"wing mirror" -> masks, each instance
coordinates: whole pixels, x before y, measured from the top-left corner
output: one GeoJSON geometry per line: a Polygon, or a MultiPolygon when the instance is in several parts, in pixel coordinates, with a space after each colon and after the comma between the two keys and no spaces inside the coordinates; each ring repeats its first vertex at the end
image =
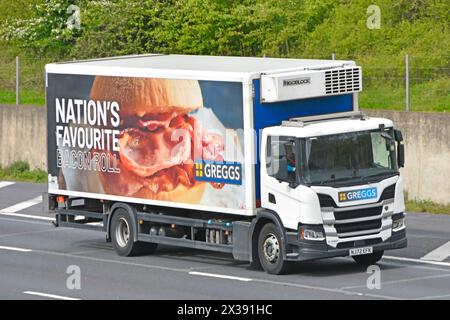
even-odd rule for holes
{"type": "Polygon", "coordinates": [[[397,150],[397,158],[398,166],[400,167],[404,167],[405,161],[405,149],[404,144],[400,144],[399,142],[397,150]]]}
{"type": "Polygon", "coordinates": [[[401,142],[403,141],[403,136],[401,131],[399,130],[394,130],[394,136],[396,141],[400,143],[401,142]]]}
{"type": "Polygon", "coordinates": [[[405,161],[405,147],[403,143],[402,145],[403,140],[403,136],[401,131],[399,130],[394,130],[394,134],[395,140],[396,140],[398,145],[397,148],[397,158],[398,166],[400,167],[404,167],[405,161]]]}

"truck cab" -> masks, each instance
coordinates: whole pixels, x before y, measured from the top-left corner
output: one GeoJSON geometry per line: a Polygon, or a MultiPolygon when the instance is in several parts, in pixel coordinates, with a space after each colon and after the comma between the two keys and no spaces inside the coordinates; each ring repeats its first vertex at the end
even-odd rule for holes
{"type": "Polygon", "coordinates": [[[298,118],[291,118],[278,126],[268,127],[263,130],[261,141],[261,210],[269,210],[278,216],[286,231],[286,260],[305,260],[352,255],[356,261],[365,264],[371,264],[381,259],[384,250],[406,246],[405,227],[404,223],[405,211],[403,195],[403,181],[398,169],[404,164],[404,151],[401,132],[394,129],[392,121],[380,118],[370,118],[359,112],[348,112],[339,114],[298,118]]]}

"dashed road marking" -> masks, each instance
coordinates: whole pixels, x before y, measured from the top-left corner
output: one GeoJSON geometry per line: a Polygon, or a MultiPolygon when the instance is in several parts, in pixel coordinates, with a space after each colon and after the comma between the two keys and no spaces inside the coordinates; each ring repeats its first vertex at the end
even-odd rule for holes
{"type": "MultiPolygon", "coordinates": [[[[395,284],[411,282],[419,281],[424,280],[430,280],[442,278],[446,278],[450,277],[450,274],[441,274],[439,275],[435,275],[418,277],[401,279],[388,281],[381,282],[381,286],[395,284]]],[[[364,285],[361,285],[357,286],[350,286],[340,288],[343,290],[348,290],[360,288],[365,288],[368,286],[364,285]]]]}
{"type": "Polygon", "coordinates": [[[448,242],[430,252],[421,258],[421,260],[436,261],[442,261],[446,259],[450,256],[450,241],[448,241],[448,242]]]}
{"type": "MultiPolygon", "coordinates": [[[[34,218],[28,219],[27,218],[29,217],[24,217],[27,219],[17,219],[2,217],[0,217],[0,221],[4,221],[13,222],[23,223],[39,225],[43,225],[48,226],[49,224],[49,223],[34,221],[32,221],[30,220],[34,218]]],[[[20,216],[19,216],[20,218],[22,217],[20,216]]],[[[0,214],[1,216],[1,212],[0,214]]],[[[61,226],[60,228],[62,228],[61,226]]]]}
{"type": "Polygon", "coordinates": [[[188,274],[206,276],[217,278],[221,278],[246,282],[253,281],[251,282],[273,285],[278,285],[295,288],[328,292],[347,295],[351,295],[364,296],[382,299],[405,299],[402,297],[398,297],[383,295],[382,294],[376,295],[354,291],[344,290],[337,288],[331,288],[314,286],[297,283],[282,282],[265,279],[255,278],[245,278],[212,273],[208,273],[193,271],[194,268],[186,269],[181,269],[138,263],[134,263],[109,259],[103,259],[86,256],[63,253],[34,249],[33,250],[29,249],[9,247],[5,247],[9,249],[22,250],[30,250],[34,253],[65,257],[75,258],[83,260],[87,260],[105,263],[106,262],[131,266],[174,271],[177,272],[185,272],[188,274]]]}
{"type": "Polygon", "coordinates": [[[188,273],[191,275],[203,276],[208,277],[219,278],[231,280],[243,281],[246,282],[251,281],[254,279],[248,278],[247,278],[232,276],[218,274],[199,272],[196,271],[192,271],[188,273]]]}
{"type": "Polygon", "coordinates": [[[81,299],[70,297],[58,295],[46,293],[31,291],[24,291],[23,294],[38,296],[48,298],[62,300],[81,300],[81,299]]]}
{"type": "Polygon", "coordinates": [[[22,202],[19,203],[14,205],[0,210],[0,213],[14,213],[19,211],[30,207],[38,204],[42,202],[42,196],[38,196],[38,197],[22,202]]]}
{"type": "Polygon", "coordinates": [[[411,299],[414,300],[432,300],[448,298],[450,297],[450,294],[446,294],[442,295],[428,296],[411,299]]]}
{"type": "Polygon", "coordinates": [[[46,217],[34,215],[21,214],[12,212],[8,212],[1,210],[0,211],[0,215],[17,217],[24,218],[39,220],[50,221],[55,221],[55,218],[46,217]]]}
{"type": "Polygon", "coordinates": [[[428,264],[441,266],[450,267],[450,263],[448,262],[433,261],[418,259],[402,257],[390,256],[384,256],[383,259],[394,260],[408,262],[413,262],[421,264],[428,264]]]}
{"type": "Polygon", "coordinates": [[[55,221],[55,219],[53,218],[35,215],[24,214],[18,213],[17,212],[38,204],[42,202],[42,198],[43,197],[39,196],[38,197],[22,202],[0,210],[0,215],[24,218],[39,220],[50,221],[55,221]]]}
{"type": "Polygon", "coordinates": [[[5,246],[0,246],[0,250],[16,251],[19,252],[32,252],[32,250],[30,249],[21,248],[5,246]]]}
{"type": "Polygon", "coordinates": [[[4,187],[11,186],[9,185],[14,185],[15,183],[16,182],[1,181],[0,182],[0,189],[4,187]]]}

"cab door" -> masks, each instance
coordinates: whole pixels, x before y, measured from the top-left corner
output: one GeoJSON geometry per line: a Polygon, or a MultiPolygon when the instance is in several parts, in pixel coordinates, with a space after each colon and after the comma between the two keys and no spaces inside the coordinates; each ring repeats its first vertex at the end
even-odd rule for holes
{"type": "Polygon", "coordinates": [[[299,192],[297,174],[297,169],[298,157],[297,152],[296,139],[286,136],[267,135],[263,133],[261,148],[261,166],[260,170],[261,182],[261,203],[262,207],[275,211],[280,217],[282,221],[294,219],[298,221],[300,210],[299,192]]]}

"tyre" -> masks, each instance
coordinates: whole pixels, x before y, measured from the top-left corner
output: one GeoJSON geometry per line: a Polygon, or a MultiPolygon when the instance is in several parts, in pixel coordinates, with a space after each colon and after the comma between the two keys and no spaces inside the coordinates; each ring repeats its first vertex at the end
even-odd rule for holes
{"type": "Polygon", "coordinates": [[[384,251],[378,251],[371,254],[355,256],[353,256],[354,261],[359,264],[365,266],[367,266],[375,264],[381,259],[384,253],[384,251]]]}
{"type": "Polygon", "coordinates": [[[133,256],[145,254],[150,254],[154,252],[157,248],[157,244],[141,242],[135,242],[134,240],[135,234],[137,227],[133,225],[133,220],[130,213],[124,209],[120,208],[115,210],[113,216],[111,220],[111,230],[110,228],[111,239],[113,246],[118,255],[123,256],[133,256]]]}
{"type": "Polygon", "coordinates": [[[282,274],[287,272],[290,263],[284,260],[282,254],[283,250],[283,246],[281,232],[274,223],[268,223],[262,227],[258,237],[258,254],[260,263],[262,267],[267,273],[272,274],[282,274]]]}
{"type": "Polygon", "coordinates": [[[258,256],[258,252],[256,251],[255,255],[257,256],[252,258],[254,259],[250,262],[250,268],[253,270],[259,270],[259,271],[263,270],[263,269],[258,256]]]}

